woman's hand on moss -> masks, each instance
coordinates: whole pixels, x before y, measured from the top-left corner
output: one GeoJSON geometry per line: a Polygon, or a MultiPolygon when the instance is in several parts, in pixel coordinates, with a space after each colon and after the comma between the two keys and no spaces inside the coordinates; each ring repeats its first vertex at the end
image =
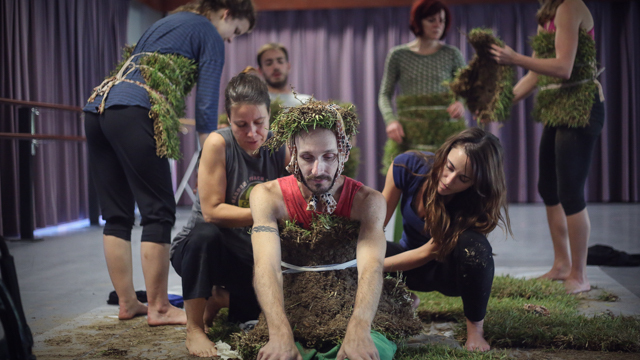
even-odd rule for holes
{"type": "Polygon", "coordinates": [[[449,114],[451,118],[456,119],[461,118],[464,114],[464,108],[463,104],[459,101],[456,101],[450,105],[447,109],[447,111],[449,114]]]}
{"type": "Polygon", "coordinates": [[[386,130],[388,137],[397,143],[400,144],[403,142],[403,138],[405,135],[403,128],[399,121],[395,120],[387,125],[386,130]]]}
{"type": "Polygon", "coordinates": [[[495,44],[491,46],[490,52],[497,63],[507,65],[514,64],[518,53],[508,46],[501,47],[495,44]]]}

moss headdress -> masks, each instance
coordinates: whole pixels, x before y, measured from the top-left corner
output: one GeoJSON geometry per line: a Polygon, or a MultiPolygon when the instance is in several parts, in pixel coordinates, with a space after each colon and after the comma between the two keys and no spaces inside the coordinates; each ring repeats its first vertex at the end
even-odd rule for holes
{"type": "MultiPolygon", "coordinates": [[[[339,167],[334,176],[338,176],[343,172],[345,162],[348,158],[351,147],[350,141],[357,131],[359,122],[354,112],[334,104],[311,99],[306,103],[299,106],[285,108],[271,124],[272,137],[265,142],[264,146],[274,151],[286,143],[291,153],[291,160],[287,167],[288,171],[294,175],[298,180],[302,180],[297,160],[297,149],[295,143],[295,136],[303,131],[308,132],[320,128],[330,129],[337,137],[339,167]]],[[[325,204],[326,211],[331,214],[335,208],[336,203],[331,194],[325,193],[319,196],[325,204]]],[[[318,199],[314,193],[309,203],[308,210],[315,210],[318,199]]]]}
{"type": "Polygon", "coordinates": [[[509,118],[513,97],[513,84],[514,74],[511,66],[498,64],[492,57],[490,51],[492,43],[503,47],[504,43],[494,35],[491,29],[475,28],[470,31],[467,38],[468,42],[473,46],[476,52],[468,66],[458,71],[455,78],[450,84],[451,90],[457,95],[465,99],[467,106],[471,113],[476,114],[479,121],[486,122],[504,121],[509,118]]]}

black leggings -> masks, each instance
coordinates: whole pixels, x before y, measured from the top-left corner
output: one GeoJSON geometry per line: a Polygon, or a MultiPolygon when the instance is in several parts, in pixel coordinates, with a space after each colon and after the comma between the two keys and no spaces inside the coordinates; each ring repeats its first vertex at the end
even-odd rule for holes
{"type": "Polygon", "coordinates": [[[596,97],[591,113],[589,125],[582,128],[572,128],[564,126],[554,127],[545,126],[541,137],[539,157],[539,171],[538,190],[546,206],[551,206],[561,204],[567,216],[575,214],[586,208],[584,193],[585,184],[590,168],[593,150],[604,123],[604,103],[599,101],[599,97],[596,97]]]}
{"type": "Polygon", "coordinates": [[[171,240],[171,229],[175,221],[176,207],[168,159],[156,156],[156,143],[154,137],[153,120],[148,117],[149,110],[141,107],[114,106],[107,109],[100,115],[85,111],[85,129],[87,140],[90,170],[96,189],[103,218],[106,222],[104,234],[130,241],[134,219],[135,203],[137,202],[141,215],[140,224],[143,228],[141,241],[170,244],[171,240]]]}
{"type": "MultiPolygon", "coordinates": [[[[456,247],[448,256],[445,262],[432,261],[418,268],[402,272],[407,285],[411,290],[427,292],[437,291],[447,296],[461,296],[463,304],[464,314],[471,321],[476,322],[484,319],[494,277],[494,263],[492,253],[492,248],[485,236],[475,231],[467,230],[460,235],[456,247]]],[[[386,258],[406,251],[400,244],[387,242],[386,258]]]]}
{"type": "Polygon", "coordinates": [[[212,286],[223,286],[230,294],[229,314],[228,319],[233,322],[244,322],[258,319],[260,308],[252,285],[253,273],[253,261],[248,261],[246,254],[238,254],[235,244],[250,242],[250,237],[247,233],[245,239],[241,238],[232,229],[220,228],[210,223],[197,223],[184,240],[178,244],[171,258],[171,262],[175,270],[182,277],[183,297],[186,300],[211,297],[212,286]]]}

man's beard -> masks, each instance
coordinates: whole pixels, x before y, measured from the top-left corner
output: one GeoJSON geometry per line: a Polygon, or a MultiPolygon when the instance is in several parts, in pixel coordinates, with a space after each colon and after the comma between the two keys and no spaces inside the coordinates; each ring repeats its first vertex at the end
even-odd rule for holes
{"type": "Polygon", "coordinates": [[[327,189],[322,189],[324,188],[316,189],[312,188],[307,182],[307,178],[306,180],[304,176],[301,176],[301,180],[303,184],[308,189],[315,195],[320,195],[326,193],[330,191],[334,185],[336,181],[338,176],[337,175],[332,178],[328,176],[324,175],[322,175],[317,177],[313,176],[312,176],[308,178],[309,181],[317,179],[320,179],[331,180],[331,182],[327,189]]]}
{"type": "Polygon", "coordinates": [[[284,78],[280,81],[275,82],[271,81],[268,77],[265,76],[265,82],[271,87],[277,89],[283,89],[287,84],[288,80],[288,76],[282,77],[284,78]]]}

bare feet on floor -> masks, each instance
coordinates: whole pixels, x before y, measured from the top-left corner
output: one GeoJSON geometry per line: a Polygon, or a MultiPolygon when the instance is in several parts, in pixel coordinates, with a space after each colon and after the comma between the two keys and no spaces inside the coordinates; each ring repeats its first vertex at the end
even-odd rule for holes
{"type": "Polygon", "coordinates": [[[120,303],[119,306],[119,311],[118,318],[121,320],[127,320],[132,319],[137,316],[146,315],[148,311],[147,306],[140,302],[135,299],[135,302],[130,304],[120,303]]]}
{"type": "Polygon", "coordinates": [[[196,327],[191,328],[187,328],[187,335],[185,344],[190,354],[200,357],[212,357],[217,355],[217,350],[214,343],[211,341],[209,339],[202,329],[196,327]]]}
{"type": "Polygon", "coordinates": [[[187,322],[186,313],[182,310],[171,305],[168,305],[163,308],[159,309],[155,309],[149,308],[148,314],[147,321],[150,326],[175,325],[185,325],[187,322]]]}
{"type": "Polygon", "coordinates": [[[468,335],[467,341],[465,345],[465,349],[469,351],[480,351],[482,352],[490,350],[490,346],[486,340],[481,336],[480,337],[474,336],[473,337],[468,335]]]}
{"type": "Polygon", "coordinates": [[[470,351],[482,351],[482,352],[490,350],[490,346],[488,342],[484,339],[483,324],[484,320],[477,322],[473,322],[467,319],[467,341],[465,345],[465,348],[470,351]]]}
{"type": "Polygon", "coordinates": [[[590,291],[591,289],[590,283],[587,279],[575,280],[577,279],[568,278],[564,283],[565,289],[567,290],[567,294],[577,294],[590,291]]]}

